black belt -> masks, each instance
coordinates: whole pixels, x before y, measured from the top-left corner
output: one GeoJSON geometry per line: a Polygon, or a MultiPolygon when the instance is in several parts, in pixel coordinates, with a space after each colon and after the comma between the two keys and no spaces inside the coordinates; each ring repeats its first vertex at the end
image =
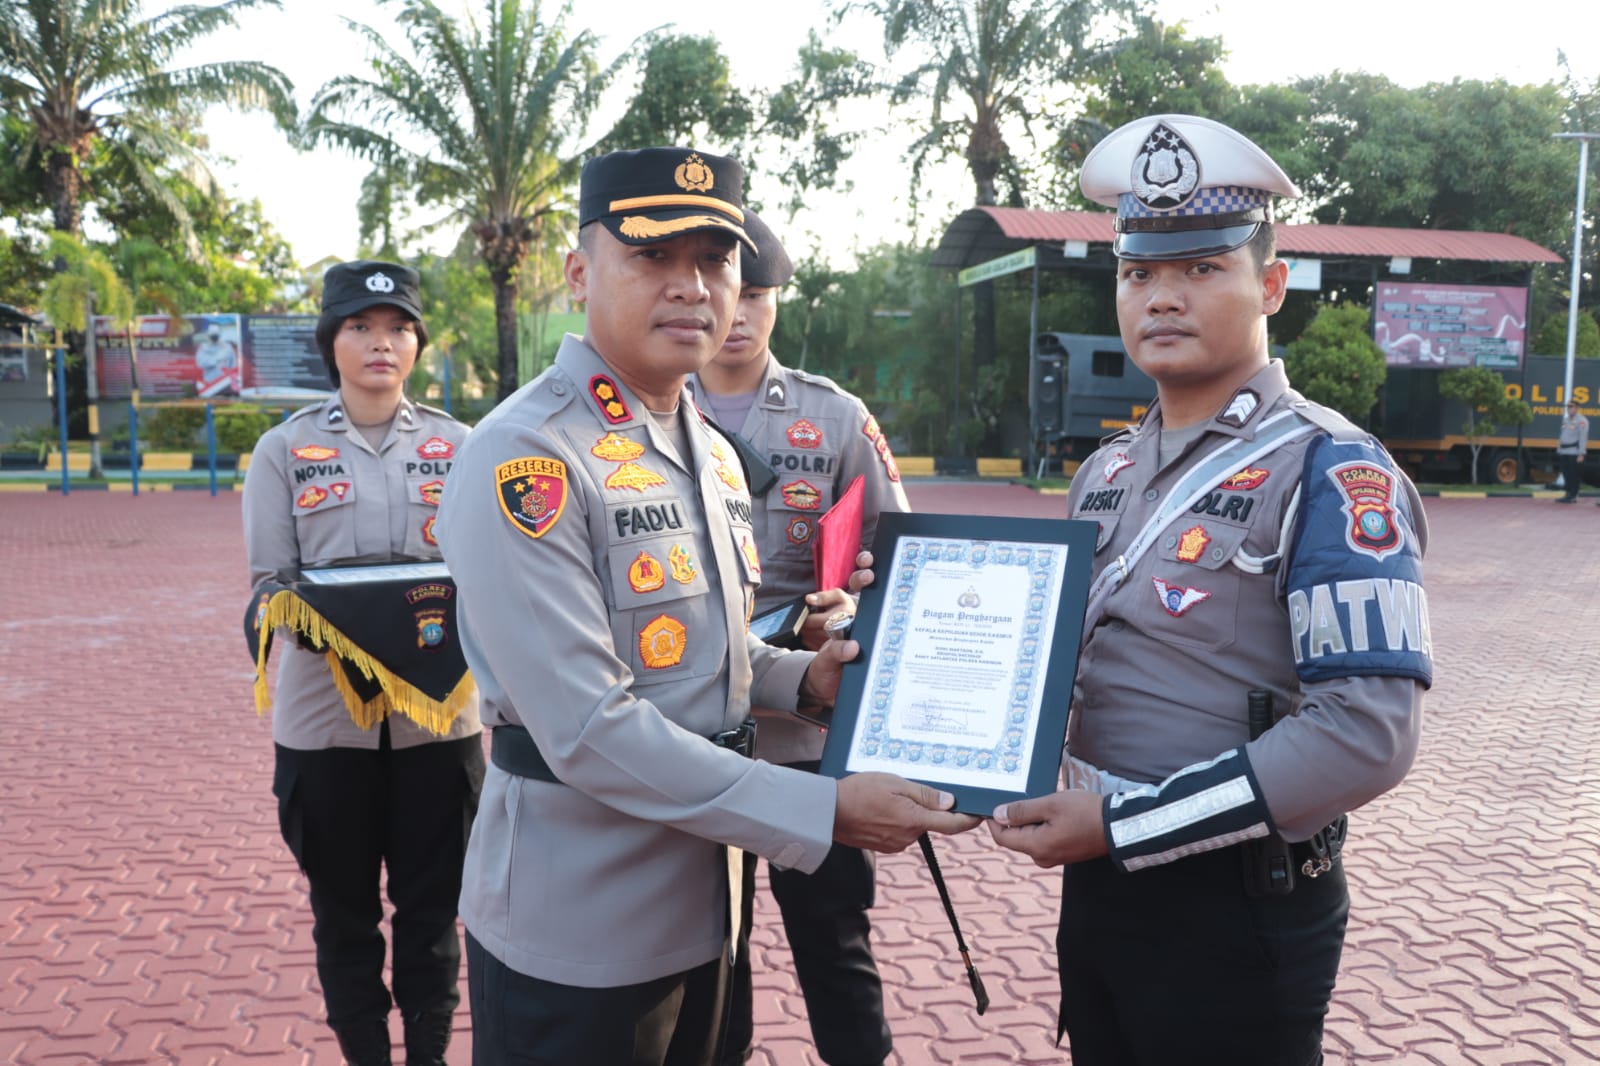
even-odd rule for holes
{"type": "MultiPolygon", "coordinates": [[[[520,726],[504,725],[491,730],[491,761],[496,766],[511,775],[552,783],[561,783],[526,729],[520,726]]],[[[748,719],[737,728],[720,732],[709,738],[714,744],[748,757],[753,754],[757,724],[752,719],[748,719]]]]}

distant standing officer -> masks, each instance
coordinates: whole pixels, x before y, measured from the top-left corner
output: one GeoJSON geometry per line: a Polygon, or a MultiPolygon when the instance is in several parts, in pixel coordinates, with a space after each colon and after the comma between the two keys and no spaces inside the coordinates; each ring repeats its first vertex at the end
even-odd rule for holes
{"type": "Polygon", "coordinates": [[[1070,516],[1099,523],[1099,548],[1068,732],[1068,790],[996,809],[994,839],[1046,866],[1064,865],[1058,947],[1062,1018],[1075,1066],[1151,1066],[1170,1063],[1295,1066],[1320,1063],[1322,1026],[1338,969],[1349,903],[1339,852],[1346,814],[1396,785],[1408,771],[1419,741],[1423,692],[1433,677],[1420,559],[1427,535],[1417,493],[1378,442],[1334,412],[1300,398],[1269,354],[1266,321],[1283,303],[1288,267],[1275,257],[1270,201],[1299,191],[1261,149],[1231,128],[1191,115],[1153,115],[1116,129],[1086,158],[1080,181],[1088,198],[1116,206],[1117,306],[1123,341],[1134,363],[1157,382],[1158,398],[1138,425],[1114,437],[1078,469],[1069,496],[1070,516]]]}
{"type": "Polygon", "coordinates": [[[1581,490],[1582,478],[1582,464],[1587,451],[1588,435],[1588,422],[1576,401],[1569,400],[1566,406],[1557,447],[1558,461],[1565,494],[1556,502],[1574,504],[1581,490]]]}
{"type": "MultiPolygon", "coordinates": [[[[485,765],[476,696],[435,731],[399,713],[363,723],[347,702],[329,656],[284,638],[280,653],[272,721],[280,828],[309,884],[317,967],[329,1022],[352,1066],[387,1066],[391,1058],[380,876],[392,906],[392,1000],[402,1013],[408,1064],[442,1066],[457,1005],[461,947],[456,922],[461,870],[485,765]]],[[[252,583],[298,580],[306,568],[440,559],[434,528],[440,494],[453,477],[450,460],[467,436],[467,428],[441,411],[411,402],[404,394],[406,381],[427,341],[415,270],[398,263],[359,261],[335,264],[326,271],[316,339],[336,395],[300,411],[262,436],[252,454],[243,492],[244,531],[252,583]]]]}
{"type": "Polygon", "coordinates": [[[614,1066],[712,1063],[724,1016],[731,929],[737,931],[741,848],[806,872],[821,865],[833,841],[893,852],[926,831],[961,831],[977,821],[945,810],[954,798],[889,775],[859,775],[837,781],[748,758],[750,704],[785,710],[829,704],[854,642],[831,642],[817,653],[768,648],[746,629],[762,570],[748,496],[734,447],[700,419],[684,384],[724,345],[738,299],[743,225],[741,169],[736,161],[679,147],[612,153],[588,162],[581,177],[579,246],[566,257],[566,281],[588,314],[585,338],[566,337],[552,367],[481,421],[460,456],[440,514],[439,539],[459,591],[458,618],[466,657],[482,693],[484,722],[493,729],[491,762],[467,860],[463,896],[476,1063],[614,1066]]]}
{"type": "MultiPolygon", "coordinates": [[[[764,570],[754,609],[757,614],[816,588],[813,548],[818,519],[858,475],[863,478],[862,545],[870,545],[880,512],[910,510],[892,454],[877,422],[860,401],[828,378],[784,367],[770,350],[780,288],[792,278],[793,264],[779,240],[754,212],[745,210],[745,227],[759,254],[741,259],[742,285],[729,339],[691,383],[696,400],[723,429],[739,433],[779,474],[764,496],[753,499],[752,523],[764,570]]],[[[868,910],[875,900],[874,865],[870,852],[837,844],[814,874],[769,865],[769,882],[781,913],[820,1058],[833,1066],[881,1064],[892,1048],[891,1034],[884,1016],[882,985],[872,956],[868,910]]],[[[808,723],[757,708],[757,757],[814,773],[819,767],[825,733],[808,723]]],[[[735,970],[725,1063],[741,1063],[751,1055],[753,1005],[747,922],[735,970]]],[[[807,646],[821,646],[827,610],[818,610],[807,619],[807,646]]]]}

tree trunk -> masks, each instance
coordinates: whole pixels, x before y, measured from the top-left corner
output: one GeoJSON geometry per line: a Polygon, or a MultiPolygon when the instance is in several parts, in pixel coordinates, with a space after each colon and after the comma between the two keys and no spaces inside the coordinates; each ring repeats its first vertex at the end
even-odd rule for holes
{"type": "Polygon", "coordinates": [[[81,191],[82,177],[75,158],[71,152],[58,150],[50,153],[47,171],[47,185],[53,213],[53,225],[59,231],[81,238],[81,191]]]}
{"type": "Polygon", "coordinates": [[[490,272],[494,288],[497,349],[497,400],[504,400],[520,387],[516,309],[519,287],[516,274],[511,270],[492,265],[490,272]]]}

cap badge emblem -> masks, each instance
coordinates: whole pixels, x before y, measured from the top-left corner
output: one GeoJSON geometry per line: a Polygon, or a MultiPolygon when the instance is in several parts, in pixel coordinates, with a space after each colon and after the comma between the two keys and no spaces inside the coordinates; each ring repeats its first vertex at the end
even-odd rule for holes
{"type": "Polygon", "coordinates": [[[1147,138],[1134,161],[1130,182],[1133,195],[1147,207],[1158,210],[1171,210],[1182,206],[1192,198],[1200,183],[1200,168],[1191,148],[1182,136],[1165,123],[1158,123],[1147,138]]]}
{"type": "Polygon", "coordinates": [[[679,187],[692,192],[710,192],[714,184],[714,173],[698,153],[691,153],[687,160],[676,168],[674,178],[679,187]]]}
{"type": "Polygon", "coordinates": [[[379,293],[389,293],[395,290],[395,282],[380,270],[368,276],[365,281],[365,286],[369,291],[379,293]]]}

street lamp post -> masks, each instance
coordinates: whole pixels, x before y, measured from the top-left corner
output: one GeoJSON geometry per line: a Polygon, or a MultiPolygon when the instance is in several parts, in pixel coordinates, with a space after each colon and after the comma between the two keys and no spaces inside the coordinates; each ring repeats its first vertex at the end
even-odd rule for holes
{"type": "Polygon", "coordinates": [[[1555,139],[1578,140],[1580,144],[1574,226],[1568,325],[1567,332],[1563,402],[1571,401],[1573,392],[1574,365],[1581,270],[1581,254],[1589,141],[1600,139],[1600,133],[1588,132],[1555,133],[1555,139]]]}

